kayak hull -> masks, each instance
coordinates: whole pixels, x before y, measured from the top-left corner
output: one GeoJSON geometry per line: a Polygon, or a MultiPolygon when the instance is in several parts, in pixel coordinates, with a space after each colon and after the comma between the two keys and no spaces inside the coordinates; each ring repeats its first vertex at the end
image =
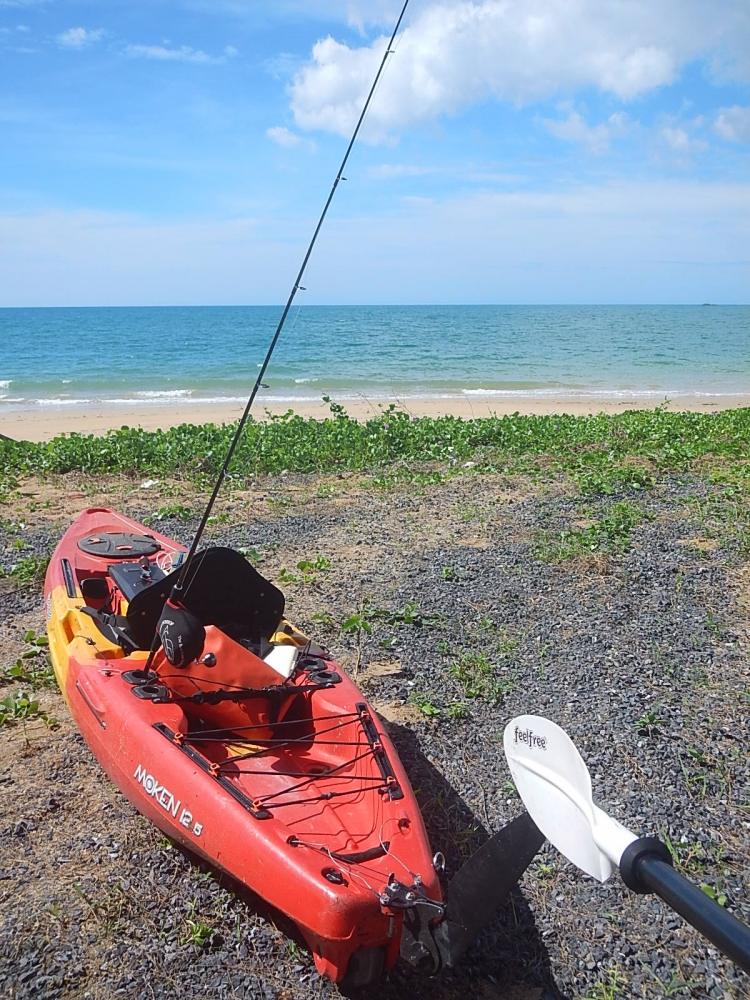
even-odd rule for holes
{"type": "Polygon", "coordinates": [[[86,604],[80,588],[88,578],[102,577],[110,589],[109,601],[122,598],[108,575],[109,558],[81,551],[80,540],[112,532],[148,534],[158,545],[159,558],[176,559],[184,549],[169,539],[109,509],[92,508],[79,517],[62,538],[50,562],[45,587],[51,658],[61,691],[86,742],[109,777],[135,807],[169,837],[237,880],[293,920],[305,937],[319,972],[340,983],[356,963],[352,956],[377,955],[377,964],[388,970],[398,958],[404,909],[383,898],[389,883],[415,884],[429,899],[440,902],[440,888],[422,819],[407,777],[388,735],[356,686],[329,657],[283,682],[260,660],[209,623],[204,648],[218,660],[214,672],[231,663],[232,677],[247,669],[248,689],[260,692],[244,702],[195,703],[186,692],[223,690],[213,676],[209,687],[199,667],[194,678],[175,671],[159,653],[153,662],[160,679],[171,685],[172,697],[165,702],[143,696],[136,683],[122,675],[144,668],[149,651],[140,648],[129,653],[100,630],[95,618],[80,609],[86,604]]]}

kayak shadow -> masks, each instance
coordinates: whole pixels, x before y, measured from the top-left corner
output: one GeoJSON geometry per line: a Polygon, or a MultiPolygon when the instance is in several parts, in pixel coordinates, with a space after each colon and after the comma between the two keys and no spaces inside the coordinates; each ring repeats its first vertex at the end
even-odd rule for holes
{"type": "Polygon", "coordinates": [[[532,858],[542,838],[525,812],[493,835],[460,795],[422,752],[416,734],[409,728],[394,722],[386,722],[388,731],[412,784],[431,844],[445,855],[445,870],[442,880],[449,906],[459,882],[465,887],[465,861],[478,859],[490,853],[490,866],[484,863],[472,889],[478,892],[477,909],[483,905],[481,885],[493,882],[492,854],[506,861],[511,870],[497,871],[496,878],[505,879],[509,890],[494,911],[492,905],[485,914],[487,921],[455,967],[442,969],[436,977],[427,979],[401,961],[391,975],[389,982],[380,987],[379,996],[391,1000],[408,994],[413,1000],[447,1000],[461,995],[472,996],[502,997],[508,1000],[565,1000],[554,981],[549,955],[531,909],[521,890],[514,881],[532,858]],[[525,821],[534,843],[525,845],[514,838],[513,827],[523,831],[525,821]],[[458,871],[461,877],[451,882],[458,871]]]}

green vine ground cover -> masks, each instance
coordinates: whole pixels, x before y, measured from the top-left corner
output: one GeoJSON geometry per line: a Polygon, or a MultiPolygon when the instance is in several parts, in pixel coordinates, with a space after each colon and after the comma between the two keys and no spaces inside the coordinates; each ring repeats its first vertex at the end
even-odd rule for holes
{"type": "MultiPolygon", "coordinates": [[[[417,476],[419,463],[444,463],[450,468],[549,474],[567,472],[585,494],[608,494],[649,487],[660,472],[685,469],[707,458],[732,467],[735,485],[746,489],[750,478],[750,407],[713,413],[673,413],[660,409],[591,416],[553,415],[512,415],[475,419],[453,417],[417,418],[391,407],[366,422],[353,420],[339,404],[331,404],[332,416],[323,421],[289,413],[264,420],[250,420],[233,460],[231,474],[239,478],[257,473],[389,470],[400,464],[412,465],[417,476]]],[[[6,489],[24,475],[60,473],[166,475],[198,479],[218,473],[236,425],[183,425],[162,431],[147,431],[124,427],[102,435],[64,434],[42,444],[0,439],[0,482],[6,489]]]]}

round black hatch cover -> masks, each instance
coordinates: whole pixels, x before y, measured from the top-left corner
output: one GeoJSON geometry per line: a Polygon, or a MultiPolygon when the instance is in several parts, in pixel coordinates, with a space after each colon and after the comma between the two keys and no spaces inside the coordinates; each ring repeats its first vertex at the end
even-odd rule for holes
{"type": "Polygon", "coordinates": [[[110,532],[101,532],[86,536],[79,540],[78,545],[79,549],[88,554],[109,559],[132,559],[155,554],[162,546],[152,536],[132,533],[110,532]]]}

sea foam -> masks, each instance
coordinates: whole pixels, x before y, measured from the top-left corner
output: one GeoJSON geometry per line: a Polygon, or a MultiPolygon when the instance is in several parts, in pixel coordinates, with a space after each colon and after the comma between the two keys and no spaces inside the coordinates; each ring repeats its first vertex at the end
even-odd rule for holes
{"type": "Polygon", "coordinates": [[[144,399],[177,398],[188,397],[192,395],[192,389],[175,389],[171,390],[149,390],[137,391],[135,395],[140,398],[144,399]]]}
{"type": "Polygon", "coordinates": [[[37,405],[45,407],[48,406],[64,406],[83,405],[90,404],[93,400],[86,398],[56,398],[41,398],[36,400],[37,405]]]}

